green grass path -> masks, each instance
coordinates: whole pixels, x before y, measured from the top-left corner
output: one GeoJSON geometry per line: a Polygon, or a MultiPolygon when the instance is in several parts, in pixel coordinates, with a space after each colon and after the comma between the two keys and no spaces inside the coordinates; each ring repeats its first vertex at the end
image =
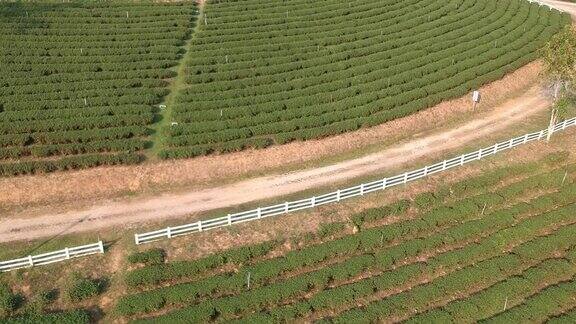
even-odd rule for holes
{"type": "Polygon", "coordinates": [[[173,68],[177,74],[172,81],[168,88],[170,92],[158,106],[163,105],[167,107],[158,110],[155,122],[150,127],[154,133],[150,136],[151,147],[145,151],[146,158],[149,160],[157,160],[159,152],[161,151],[165,143],[166,135],[163,130],[167,127],[169,127],[172,121],[172,108],[175,102],[176,94],[185,87],[186,65],[187,58],[191,48],[192,41],[198,31],[198,27],[203,16],[203,6],[194,5],[199,12],[193,18],[191,34],[182,47],[184,51],[178,65],[173,68]]]}

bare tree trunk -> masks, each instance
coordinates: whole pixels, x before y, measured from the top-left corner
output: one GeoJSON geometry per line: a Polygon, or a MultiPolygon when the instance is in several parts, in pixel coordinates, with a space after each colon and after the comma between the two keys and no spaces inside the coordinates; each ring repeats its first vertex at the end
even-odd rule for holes
{"type": "Polygon", "coordinates": [[[549,142],[553,133],[554,125],[556,124],[557,116],[556,112],[557,113],[556,109],[552,109],[552,111],[549,125],[548,130],[546,141],[549,142]]]}

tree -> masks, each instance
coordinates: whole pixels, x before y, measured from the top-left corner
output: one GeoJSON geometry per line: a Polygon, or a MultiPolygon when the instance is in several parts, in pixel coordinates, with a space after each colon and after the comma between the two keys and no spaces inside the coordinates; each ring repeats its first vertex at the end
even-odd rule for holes
{"type": "Polygon", "coordinates": [[[576,31],[570,26],[566,26],[564,29],[554,36],[545,46],[542,50],[542,57],[546,67],[546,72],[552,82],[554,90],[554,96],[556,101],[555,107],[558,111],[558,116],[563,119],[573,116],[576,109],[576,91],[574,87],[576,84],[576,31]]]}
{"type": "Polygon", "coordinates": [[[555,83],[559,83],[561,87],[570,88],[576,79],[576,31],[570,26],[566,26],[564,29],[554,36],[552,38],[545,46],[542,51],[544,61],[546,65],[546,71],[555,83]]]}

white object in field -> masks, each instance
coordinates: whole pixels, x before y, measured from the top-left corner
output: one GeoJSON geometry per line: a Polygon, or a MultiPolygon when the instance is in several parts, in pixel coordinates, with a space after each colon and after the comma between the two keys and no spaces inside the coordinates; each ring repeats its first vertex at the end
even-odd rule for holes
{"type": "Polygon", "coordinates": [[[179,124],[177,122],[173,122],[172,121],[171,126],[176,126],[179,124]]]}
{"type": "Polygon", "coordinates": [[[164,104],[160,104],[159,107],[162,111],[163,110],[166,108],[166,105],[164,104]]]}
{"type": "Polygon", "coordinates": [[[479,103],[481,99],[481,96],[479,91],[474,91],[473,94],[472,99],[474,103],[479,103]]]}

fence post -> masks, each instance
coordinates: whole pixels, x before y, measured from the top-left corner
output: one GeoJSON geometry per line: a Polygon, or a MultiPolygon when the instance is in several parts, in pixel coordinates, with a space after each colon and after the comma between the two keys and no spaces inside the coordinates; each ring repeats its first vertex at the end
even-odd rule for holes
{"type": "Polygon", "coordinates": [[[232,221],[231,214],[228,214],[227,218],[228,216],[228,225],[231,226],[232,225],[232,221]]]}
{"type": "Polygon", "coordinates": [[[364,185],[363,182],[360,186],[360,195],[364,195],[364,185]]]}
{"type": "Polygon", "coordinates": [[[479,148],[478,153],[477,159],[480,160],[482,157],[482,149],[480,149],[479,148]]]}
{"type": "Polygon", "coordinates": [[[385,178],[381,181],[383,181],[382,188],[382,190],[386,189],[387,185],[387,179],[389,178],[385,178]]]}
{"type": "Polygon", "coordinates": [[[311,206],[314,207],[316,206],[316,198],[314,195],[311,199],[311,206]]]}
{"type": "Polygon", "coordinates": [[[28,256],[29,266],[32,267],[34,266],[33,259],[31,255],[28,256]]]}
{"type": "Polygon", "coordinates": [[[405,185],[408,181],[408,172],[405,172],[404,174],[404,178],[403,182],[405,185]]]}
{"type": "Polygon", "coordinates": [[[425,166],[424,171],[424,176],[427,176],[428,174],[428,166],[425,166]]]}
{"type": "Polygon", "coordinates": [[[446,160],[443,161],[442,169],[443,171],[446,170],[446,160]]]}
{"type": "Polygon", "coordinates": [[[493,154],[495,154],[497,153],[498,144],[496,144],[494,145],[493,154]]]}
{"type": "Polygon", "coordinates": [[[202,232],[203,228],[202,230],[202,221],[198,221],[197,223],[198,223],[199,232],[202,232]]]}
{"type": "MultiPolygon", "coordinates": [[[[524,137],[523,143],[526,144],[528,140],[528,134],[525,134],[524,137]]],[[[543,137],[543,130],[541,132],[543,137]]]]}
{"type": "Polygon", "coordinates": [[[257,218],[260,219],[261,219],[262,215],[261,207],[258,207],[257,210],[257,218]]]}
{"type": "Polygon", "coordinates": [[[169,227],[167,227],[167,238],[170,238],[168,239],[172,238],[171,228],[169,227]]]}
{"type": "Polygon", "coordinates": [[[136,245],[139,245],[140,244],[139,237],[138,233],[134,234],[134,236],[136,245]]]}
{"type": "Polygon", "coordinates": [[[337,201],[340,201],[341,199],[341,193],[339,188],[337,191],[337,201]]]}
{"type": "Polygon", "coordinates": [[[100,253],[104,253],[104,248],[103,243],[104,242],[100,241],[98,242],[99,246],[100,253]]]}
{"type": "Polygon", "coordinates": [[[285,208],[284,206],[285,213],[288,213],[289,211],[289,203],[287,202],[285,202],[285,208]]]}
{"type": "Polygon", "coordinates": [[[464,155],[461,155],[460,162],[461,167],[464,163],[464,155]]]}
{"type": "Polygon", "coordinates": [[[67,246],[64,250],[65,254],[65,258],[67,259],[71,259],[70,258],[69,248],[67,246]]]}

